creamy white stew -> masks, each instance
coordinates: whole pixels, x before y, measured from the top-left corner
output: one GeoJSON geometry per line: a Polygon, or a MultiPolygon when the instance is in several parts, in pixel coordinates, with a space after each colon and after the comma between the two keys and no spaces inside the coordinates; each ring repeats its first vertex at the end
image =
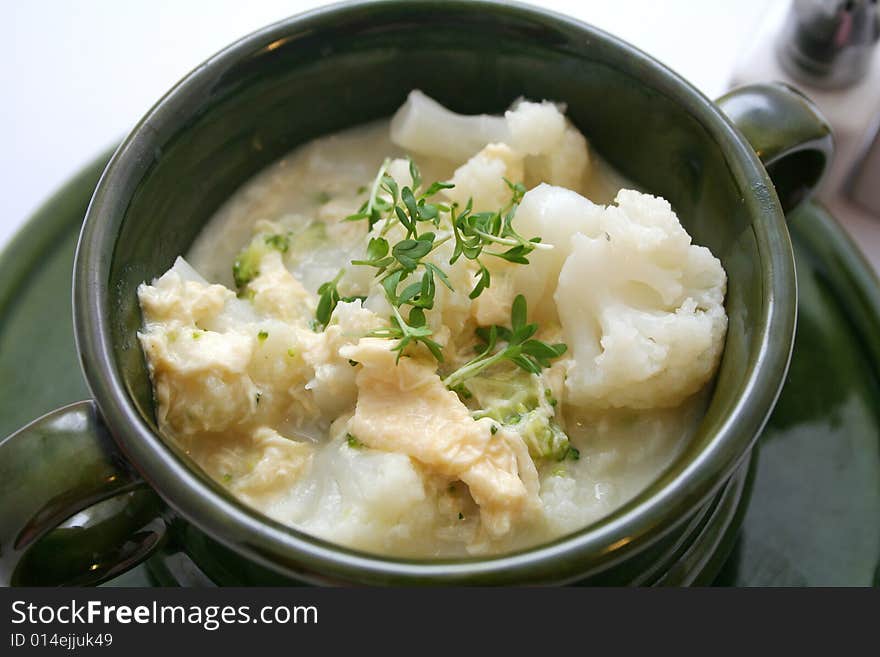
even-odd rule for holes
{"type": "Polygon", "coordinates": [[[541,543],[586,526],[623,504],[654,480],[680,451],[699,422],[724,342],[726,275],[719,261],[706,248],[694,245],[667,201],[632,189],[597,156],[558,104],[519,100],[502,116],[457,116],[416,90],[393,118],[311,141],[270,166],[237,191],[206,226],[187,255],[161,277],[138,288],[144,323],[140,336],[153,384],[160,431],[235,497],[282,523],[339,544],[387,555],[447,557],[498,553],[541,543]]]}

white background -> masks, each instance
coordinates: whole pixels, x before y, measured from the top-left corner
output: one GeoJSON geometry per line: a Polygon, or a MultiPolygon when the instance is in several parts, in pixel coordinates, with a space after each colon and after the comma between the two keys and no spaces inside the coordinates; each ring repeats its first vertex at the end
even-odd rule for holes
{"type": "MultiPolygon", "coordinates": [[[[60,184],[102,150],[121,139],[154,102],[188,71],[230,42],[273,21],[325,3],[289,0],[17,0],[3,4],[5,17],[0,28],[0,81],[3,97],[0,114],[0,246],[60,184]]],[[[628,40],[683,74],[711,98],[724,92],[730,74],[766,9],[779,0],[731,0],[704,2],[689,0],[547,0],[534,3],[573,15],[628,40]]]]}

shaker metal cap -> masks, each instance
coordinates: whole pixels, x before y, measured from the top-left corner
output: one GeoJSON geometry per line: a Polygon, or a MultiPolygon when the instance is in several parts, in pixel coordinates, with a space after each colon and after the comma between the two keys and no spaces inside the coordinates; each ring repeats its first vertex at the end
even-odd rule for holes
{"type": "Polygon", "coordinates": [[[877,0],[794,0],[788,14],[777,50],[781,64],[788,74],[802,82],[820,88],[842,88],[854,84],[863,78],[868,70],[873,49],[880,34],[880,17],[877,0]]]}

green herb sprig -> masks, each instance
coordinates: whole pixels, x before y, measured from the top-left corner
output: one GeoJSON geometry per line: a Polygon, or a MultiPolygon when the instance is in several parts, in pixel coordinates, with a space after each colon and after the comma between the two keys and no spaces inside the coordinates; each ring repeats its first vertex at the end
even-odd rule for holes
{"type": "Polygon", "coordinates": [[[462,256],[475,262],[479,268],[478,280],[469,295],[472,300],[476,298],[492,284],[490,272],[480,257],[485,255],[499,258],[515,264],[529,265],[527,256],[536,249],[548,249],[553,247],[541,243],[541,237],[526,239],[514,230],[511,222],[526,191],[524,185],[504,179],[512,194],[511,199],[507,206],[495,212],[473,213],[472,200],[468,202],[460,213],[456,204],[451,207],[451,224],[456,242],[452,257],[449,262],[453,264],[462,256]],[[502,251],[490,250],[486,247],[501,245],[509,248],[502,251]]]}
{"type": "MultiPolygon", "coordinates": [[[[369,232],[381,220],[397,218],[407,231],[407,238],[417,236],[417,222],[430,222],[439,228],[441,211],[449,212],[448,206],[427,202],[441,190],[454,187],[452,183],[433,182],[424,192],[419,194],[422,182],[421,172],[410,158],[409,168],[412,184],[401,189],[395,179],[386,173],[391,161],[387,158],[381,166],[371,187],[368,200],[363,203],[358,212],[346,217],[345,221],[354,221],[367,220],[369,232]],[[383,192],[390,198],[385,198],[383,192]]],[[[393,223],[389,222],[384,228],[383,235],[387,233],[393,223]]]]}
{"type": "Polygon", "coordinates": [[[396,362],[398,362],[408,346],[413,343],[423,343],[438,362],[443,362],[442,346],[430,337],[434,332],[427,326],[424,311],[418,307],[412,307],[409,313],[408,321],[404,320],[398,308],[392,305],[393,314],[390,319],[390,326],[377,329],[369,332],[366,336],[400,340],[391,350],[397,352],[396,362]]]}
{"type": "Polygon", "coordinates": [[[356,300],[364,301],[367,298],[363,296],[340,296],[337,285],[346,271],[342,268],[333,280],[325,282],[319,287],[317,291],[319,298],[316,308],[316,328],[323,328],[327,326],[333,311],[339,302],[352,302],[356,300]]]}
{"type": "Polygon", "coordinates": [[[563,355],[567,350],[567,346],[562,343],[549,344],[533,337],[539,326],[534,323],[527,323],[527,307],[524,295],[518,295],[511,306],[511,328],[494,325],[488,328],[484,327],[477,329],[477,334],[483,342],[476,356],[444,379],[443,383],[450,389],[460,389],[466,380],[478,374],[487,368],[503,361],[509,361],[528,372],[538,374],[542,369],[551,366],[551,361],[563,355]],[[497,346],[502,343],[505,345],[496,350],[497,346]]]}
{"type": "MultiPolygon", "coordinates": [[[[423,190],[421,172],[413,161],[408,161],[412,186],[401,186],[388,172],[390,161],[385,159],[370,188],[369,196],[356,213],[346,217],[345,221],[366,221],[368,232],[373,233],[376,226],[384,222],[378,234],[369,239],[364,259],[351,260],[351,265],[373,267],[392,310],[388,326],[370,332],[369,336],[400,340],[394,348],[398,361],[410,344],[419,343],[425,345],[438,362],[443,362],[442,346],[431,338],[432,332],[427,325],[425,312],[434,308],[437,279],[450,290],[454,290],[447,273],[433,262],[425,261],[428,256],[448,241],[455,240],[450,266],[462,257],[475,261],[478,267],[477,280],[468,297],[474,300],[491,285],[491,275],[481,258],[485,256],[497,257],[515,264],[528,264],[528,255],[535,249],[553,247],[541,243],[541,237],[526,239],[514,230],[512,222],[526,189],[522,184],[505,181],[511,191],[511,200],[505,207],[495,212],[474,213],[471,199],[461,211],[458,205],[435,202],[434,197],[441,191],[455,186],[450,183],[436,181],[423,190]],[[396,224],[404,229],[404,238],[392,245],[386,237],[396,224]]],[[[326,326],[340,298],[337,285],[342,275],[342,271],[336,278],[319,286],[316,319],[319,325],[326,326]]],[[[526,347],[515,345],[522,353],[516,354],[520,361],[531,362],[541,354],[547,354],[531,343],[526,347]]]]}

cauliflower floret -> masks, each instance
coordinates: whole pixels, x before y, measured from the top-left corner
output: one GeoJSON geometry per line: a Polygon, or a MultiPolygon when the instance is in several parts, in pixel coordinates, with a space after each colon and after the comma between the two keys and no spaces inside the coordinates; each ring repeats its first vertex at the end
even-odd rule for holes
{"type": "Polygon", "coordinates": [[[300,337],[305,346],[301,357],[312,368],[314,375],[305,385],[305,389],[311,392],[312,398],[327,418],[334,418],[346,409],[353,407],[357,399],[357,387],[355,381],[356,370],[347,357],[341,355],[340,350],[347,345],[353,345],[368,332],[383,325],[383,321],[374,313],[363,307],[360,301],[339,303],[333,313],[330,323],[323,332],[301,331],[300,337]]]}
{"type": "Polygon", "coordinates": [[[524,176],[523,169],[523,157],[505,144],[498,143],[488,145],[456,170],[451,181],[455,186],[444,191],[447,197],[463,206],[472,198],[474,211],[496,211],[506,206],[511,201],[511,190],[504,179],[513,183],[522,182],[524,176]]]}
{"type": "Polygon", "coordinates": [[[437,517],[436,497],[430,494],[416,465],[407,455],[352,446],[340,435],[316,452],[307,477],[303,477],[290,491],[288,503],[276,506],[268,512],[282,522],[295,524],[302,529],[325,539],[353,547],[387,553],[410,553],[423,556],[418,547],[430,539],[437,517]]]}
{"type": "Polygon", "coordinates": [[[564,115],[553,103],[546,101],[538,103],[520,100],[509,110],[504,113],[510,135],[509,144],[518,151],[528,155],[541,155],[554,148],[561,140],[566,127],[566,121],[564,115]]]}
{"type": "Polygon", "coordinates": [[[527,305],[533,317],[554,320],[556,312],[552,299],[563,264],[571,251],[571,236],[578,232],[592,236],[599,234],[600,218],[604,209],[575,192],[567,189],[542,184],[525,194],[515,216],[513,224],[518,233],[526,237],[540,236],[544,244],[552,245],[553,249],[533,251],[529,256],[530,266],[513,269],[513,288],[526,297],[527,305]]]}
{"type": "MultiPolygon", "coordinates": [[[[519,175],[516,181],[525,180],[530,187],[543,182],[579,189],[589,165],[588,147],[585,138],[565,117],[559,107],[548,101],[538,103],[518,99],[503,117],[486,115],[463,115],[452,112],[417,90],[411,92],[406,102],[396,113],[391,122],[391,138],[394,143],[419,155],[440,158],[457,163],[466,162],[489,145],[504,144],[525,161],[524,177],[519,175]]],[[[466,170],[456,177],[456,182],[464,184],[473,171],[466,170]]],[[[482,179],[486,177],[488,172],[479,174],[482,179]]],[[[461,192],[464,201],[469,194],[461,192]]]]}
{"type": "Polygon", "coordinates": [[[310,428],[316,421],[321,422],[320,409],[312,395],[305,390],[305,385],[314,375],[314,369],[304,360],[304,354],[310,343],[313,332],[278,320],[264,320],[254,325],[247,325],[232,329],[233,332],[247,331],[257,339],[248,368],[248,373],[259,391],[259,405],[254,420],[266,424],[284,419],[285,429],[314,435],[314,430],[310,428]]]}
{"type": "Polygon", "coordinates": [[[536,507],[538,488],[537,471],[520,437],[502,431],[492,434],[493,421],[489,417],[474,421],[469,411],[454,392],[447,390],[437,374],[433,362],[406,357],[395,364],[396,352],[391,351],[389,341],[375,338],[364,338],[356,345],[343,348],[341,354],[362,364],[357,377],[358,397],[355,413],[349,429],[361,442],[375,449],[405,454],[415,459],[434,473],[459,479],[468,485],[471,495],[480,508],[483,529],[495,537],[508,533],[515,519],[536,507]]]}
{"type": "Polygon", "coordinates": [[[675,406],[702,387],[713,374],[722,350],[727,320],[723,305],[727,277],[719,261],[704,247],[694,246],[667,201],[631,190],[621,190],[616,199],[617,207],[610,206],[601,213],[600,235],[577,233],[571,238],[571,255],[565,260],[554,297],[566,339],[573,356],[566,383],[568,402],[592,408],[622,407],[639,408],[675,406]]]}
{"type": "MultiPolygon", "coordinates": [[[[428,314],[428,324],[436,333],[449,332],[457,327],[463,327],[471,311],[472,301],[468,296],[474,284],[474,279],[477,269],[474,262],[463,257],[456,261],[455,265],[449,266],[448,262],[453,252],[453,245],[451,241],[443,245],[429,256],[430,261],[447,272],[448,279],[454,290],[450,290],[443,284],[436,281],[435,304],[435,311],[428,314]]],[[[458,334],[459,330],[455,330],[451,333],[458,334]]],[[[442,344],[448,344],[445,338],[442,344]]]]}
{"type": "Polygon", "coordinates": [[[581,190],[589,164],[589,154],[586,139],[565,117],[563,112],[555,104],[545,101],[541,103],[518,101],[513,108],[505,113],[511,135],[508,143],[515,149],[530,156],[525,159],[525,183],[530,188],[543,182],[575,190],[581,190]]]}
{"type": "MultiPolygon", "coordinates": [[[[327,239],[338,244],[349,244],[356,243],[363,230],[362,226],[355,222],[348,222],[343,219],[356,213],[363,202],[358,196],[345,196],[340,198],[334,198],[321,205],[317,212],[317,219],[322,222],[321,227],[327,239]]],[[[299,238],[293,242],[295,246],[299,246],[299,238]]]]}
{"type": "Polygon", "coordinates": [[[565,130],[561,139],[555,147],[543,154],[532,157],[526,158],[526,185],[531,188],[542,182],[574,190],[581,190],[590,164],[589,152],[585,138],[574,126],[568,125],[565,130]]]}

